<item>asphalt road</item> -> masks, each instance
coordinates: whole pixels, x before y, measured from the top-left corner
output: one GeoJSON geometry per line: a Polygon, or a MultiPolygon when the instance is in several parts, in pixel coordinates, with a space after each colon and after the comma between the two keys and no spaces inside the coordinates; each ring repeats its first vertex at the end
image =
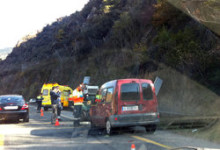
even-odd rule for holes
{"type": "Polygon", "coordinates": [[[181,135],[175,134],[170,131],[163,131],[159,130],[152,134],[147,134],[143,127],[138,127],[120,132],[110,136],[105,135],[102,130],[90,130],[90,124],[87,122],[82,122],[80,128],[74,128],[72,118],[72,112],[66,110],[62,112],[62,121],[60,122],[60,126],[56,127],[50,124],[50,119],[51,111],[45,112],[42,118],[39,113],[36,113],[36,108],[32,106],[30,109],[30,123],[25,123],[21,122],[17,123],[10,121],[2,122],[0,125],[0,149],[4,149],[6,150],[11,149],[29,149],[33,150],[37,149],[66,149],[83,150],[87,149],[92,150],[92,149],[97,150],[130,150],[132,144],[135,144],[137,150],[163,150],[170,149],[175,147],[190,146],[197,147],[220,148],[220,145],[212,143],[206,141],[183,136],[181,135]]]}

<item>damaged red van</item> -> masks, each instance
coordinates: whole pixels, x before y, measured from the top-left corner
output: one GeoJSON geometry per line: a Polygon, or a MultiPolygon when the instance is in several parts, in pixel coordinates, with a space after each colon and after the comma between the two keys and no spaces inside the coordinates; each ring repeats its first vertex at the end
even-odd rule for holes
{"type": "Polygon", "coordinates": [[[102,127],[106,128],[106,133],[111,134],[114,129],[120,127],[144,126],[147,132],[153,133],[156,129],[157,125],[159,122],[158,104],[156,95],[154,85],[151,80],[141,79],[122,79],[110,81],[102,85],[100,89],[100,97],[101,97],[99,102],[93,102],[90,109],[91,127],[102,127]]]}

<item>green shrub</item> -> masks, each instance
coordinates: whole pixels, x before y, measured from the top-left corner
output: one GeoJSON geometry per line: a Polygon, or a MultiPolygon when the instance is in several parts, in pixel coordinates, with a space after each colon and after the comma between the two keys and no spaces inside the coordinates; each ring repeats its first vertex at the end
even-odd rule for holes
{"type": "Polygon", "coordinates": [[[140,26],[136,21],[132,19],[131,15],[127,12],[125,12],[120,15],[120,19],[116,21],[115,22],[112,29],[112,41],[114,45],[120,48],[124,47],[128,47],[131,48],[134,42],[135,43],[137,40],[139,36],[140,38],[140,26]]]}
{"type": "Polygon", "coordinates": [[[206,70],[212,65],[211,56],[208,52],[207,50],[203,50],[201,47],[201,43],[196,36],[196,35],[192,29],[186,27],[185,29],[176,33],[174,33],[170,31],[168,31],[166,27],[163,27],[158,33],[154,40],[155,44],[158,45],[158,50],[155,54],[157,60],[164,62],[172,67],[180,69],[180,71],[187,71],[183,68],[188,68],[191,73],[194,73],[193,77],[198,77],[198,75],[200,79],[205,78],[206,74],[206,70]]]}

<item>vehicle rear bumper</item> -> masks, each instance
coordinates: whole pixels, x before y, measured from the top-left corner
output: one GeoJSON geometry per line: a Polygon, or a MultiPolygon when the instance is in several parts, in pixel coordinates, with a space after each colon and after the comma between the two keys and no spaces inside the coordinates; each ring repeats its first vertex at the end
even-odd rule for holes
{"type": "Polygon", "coordinates": [[[130,114],[118,115],[114,115],[110,116],[109,120],[111,124],[112,127],[120,127],[137,126],[142,126],[154,124],[158,124],[159,122],[158,113],[145,113],[143,114],[130,114]]]}
{"type": "Polygon", "coordinates": [[[18,111],[4,111],[0,112],[0,120],[3,119],[19,118],[23,118],[25,116],[29,113],[28,110],[22,110],[18,111]]]}
{"type": "Polygon", "coordinates": [[[42,108],[43,107],[51,108],[52,106],[49,104],[42,104],[42,108]]]}

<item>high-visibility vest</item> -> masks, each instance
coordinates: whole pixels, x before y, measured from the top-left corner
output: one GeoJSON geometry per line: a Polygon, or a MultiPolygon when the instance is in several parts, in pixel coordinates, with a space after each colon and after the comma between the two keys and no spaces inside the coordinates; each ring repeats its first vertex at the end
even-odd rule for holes
{"type": "Polygon", "coordinates": [[[37,96],[37,101],[42,101],[44,98],[41,96],[37,96]]]}
{"type": "Polygon", "coordinates": [[[68,99],[71,100],[75,101],[74,102],[74,105],[82,105],[82,104],[84,100],[83,94],[82,91],[79,91],[78,88],[74,90],[72,95],[74,96],[68,99]]]}
{"type": "Polygon", "coordinates": [[[102,96],[98,94],[96,95],[96,99],[100,99],[101,101],[102,96]]]}

